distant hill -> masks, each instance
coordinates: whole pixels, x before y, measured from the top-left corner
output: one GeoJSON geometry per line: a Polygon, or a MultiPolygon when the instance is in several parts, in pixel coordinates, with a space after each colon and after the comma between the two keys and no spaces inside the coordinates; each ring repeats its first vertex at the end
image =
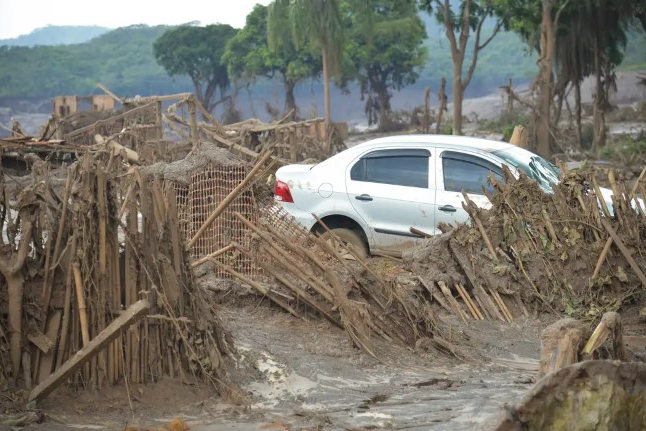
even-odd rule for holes
{"type": "MultiPolygon", "coordinates": [[[[81,95],[101,93],[95,86],[98,81],[120,96],[168,94],[192,91],[191,81],[186,77],[169,77],[163,68],[155,62],[152,46],[155,40],[172,27],[135,25],[110,31],[97,27],[68,27],[72,29],[92,29],[101,33],[92,38],[90,32],[85,32],[86,41],[67,45],[45,46],[36,42],[36,46],[1,46],[5,41],[0,41],[0,98],[47,98],[58,95],[81,95]]],[[[495,91],[511,77],[515,86],[528,82],[537,75],[536,54],[528,52],[528,46],[513,32],[501,32],[480,54],[478,64],[466,97],[477,97],[495,91]]],[[[447,78],[447,95],[451,95],[452,64],[449,44],[443,29],[431,15],[420,14],[427,27],[428,38],[425,42],[429,53],[428,61],[420,72],[418,81],[393,97],[393,106],[407,109],[423,102],[422,94],[425,87],[430,87],[433,94],[437,94],[441,77],[447,78]]],[[[279,82],[260,81],[240,93],[238,104],[242,105],[248,102],[251,106],[244,114],[261,115],[266,102],[282,108],[282,88],[279,82]]],[[[646,41],[641,32],[630,33],[621,70],[642,70],[646,68],[646,41]]],[[[297,89],[297,102],[304,112],[309,112],[315,107],[318,112],[322,112],[321,100],[322,84],[318,81],[302,83],[297,89]]],[[[357,87],[352,87],[352,94],[343,100],[342,106],[352,107],[352,112],[342,113],[347,118],[360,117],[364,114],[357,87]]],[[[56,28],[47,26],[28,36],[34,36],[56,28]]],[[[51,44],[61,40],[51,36],[47,42],[51,44]]],[[[335,88],[334,95],[339,100],[343,95],[335,88]]]]}
{"type": "Polygon", "coordinates": [[[109,28],[97,26],[48,26],[39,28],[26,35],[22,35],[16,38],[6,39],[0,39],[0,46],[21,46],[25,47],[63,45],[67,45],[84,43],[109,31],[109,28]]]}
{"type": "Polygon", "coordinates": [[[190,81],[185,77],[170,78],[162,67],[155,62],[152,46],[154,41],[171,27],[167,26],[155,26],[135,25],[110,31],[92,39],[88,42],[70,45],[24,47],[20,46],[0,46],[0,97],[50,97],[58,95],[90,94],[101,91],[95,88],[97,82],[104,84],[117,94],[126,96],[159,94],[183,91],[190,91],[190,81]]]}

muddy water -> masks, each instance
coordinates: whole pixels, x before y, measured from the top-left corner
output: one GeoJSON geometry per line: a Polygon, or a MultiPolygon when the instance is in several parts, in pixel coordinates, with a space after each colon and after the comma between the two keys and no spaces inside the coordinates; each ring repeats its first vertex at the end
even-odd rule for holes
{"type": "Polygon", "coordinates": [[[245,341],[238,344],[239,358],[233,375],[237,375],[250,403],[246,411],[234,413],[220,406],[219,413],[209,418],[203,417],[193,422],[191,429],[208,431],[268,429],[269,424],[291,430],[347,430],[382,429],[431,430],[472,430],[483,429],[485,422],[498,413],[505,403],[514,403],[526,392],[533,382],[535,371],[522,369],[521,362],[533,369],[534,359],[514,357],[508,350],[506,360],[497,361],[490,359],[451,360],[433,353],[416,353],[404,348],[377,344],[382,363],[369,358],[352,348],[342,332],[321,323],[301,323],[287,316],[275,316],[254,310],[261,315],[254,317],[241,313],[228,319],[236,338],[245,341]]]}

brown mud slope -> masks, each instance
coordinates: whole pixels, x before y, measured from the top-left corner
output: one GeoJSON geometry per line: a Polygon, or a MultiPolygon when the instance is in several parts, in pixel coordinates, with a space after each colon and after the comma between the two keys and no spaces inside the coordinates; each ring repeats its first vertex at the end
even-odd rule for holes
{"type": "Polygon", "coordinates": [[[586,361],[562,369],[540,380],[524,399],[519,406],[508,411],[506,416],[494,429],[498,431],[511,431],[530,430],[577,431],[603,429],[610,431],[620,431],[642,430],[646,419],[646,364],[615,361],[586,361]]]}
{"type": "Polygon", "coordinates": [[[420,275],[426,285],[445,283],[472,294],[484,313],[500,318],[497,307],[492,307],[488,293],[501,305],[497,295],[513,316],[521,314],[528,315],[528,310],[562,313],[588,320],[599,318],[604,312],[613,311],[638,299],[646,283],[644,259],[646,248],[642,239],[646,236],[643,205],[631,198],[635,190],[643,189],[643,185],[629,187],[625,182],[612,180],[614,209],[598,205],[595,195],[600,194],[594,178],[585,172],[566,172],[560,184],[555,186],[553,195],[543,192],[536,182],[523,175],[517,180],[507,171],[504,184],[493,184],[498,191],[489,197],[493,207],[488,210],[477,209],[471,204],[465,206],[472,219],[471,225],[444,226],[445,234],[429,238],[419,247],[406,252],[403,259],[413,272],[420,275]]]}

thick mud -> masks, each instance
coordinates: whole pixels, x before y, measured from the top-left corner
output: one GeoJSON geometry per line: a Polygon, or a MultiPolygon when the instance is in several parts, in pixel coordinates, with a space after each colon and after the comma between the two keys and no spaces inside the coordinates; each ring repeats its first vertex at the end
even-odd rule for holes
{"type": "Polygon", "coordinates": [[[122,388],[96,395],[66,394],[61,391],[39,405],[50,416],[46,423],[28,428],[38,430],[99,429],[123,429],[127,425],[139,426],[143,429],[160,429],[174,417],[181,416],[192,430],[212,431],[277,429],[294,430],[356,430],[379,429],[434,430],[475,430],[500,413],[503,405],[516,403],[534,383],[539,355],[539,334],[546,321],[530,320],[510,324],[490,321],[472,322],[467,327],[444,316],[462,342],[463,359],[449,358],[422,344],[417,346],[417,351],[379,341],[375,346],[379,362],[354,348],[345,332],[323,321],[301,321],[255,299],[243,307],[239,297],[222,306],[220,315],[236,341],[237,354],[227,377],[238,386],[240,397],[233,400],[212,397],[204,387],[190,387],[179,382],[165,381],[155,385],[129,387],[129,394],[122,388]]]}

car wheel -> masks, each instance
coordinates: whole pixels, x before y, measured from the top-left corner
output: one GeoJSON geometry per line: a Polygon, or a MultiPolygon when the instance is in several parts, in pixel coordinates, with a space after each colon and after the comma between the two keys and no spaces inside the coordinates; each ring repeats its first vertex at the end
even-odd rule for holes
{"type": "Polygon", "coordinates": [[[368,250],[367,246],[359,234],[351,229],[343,228],[334,228],[321,234],[321,238],[327,242],[343,257],[352,259],[351,254],[332,237],[332,233],[347,245],[351,246],[361,257],[368,257],[368,250]]]}

